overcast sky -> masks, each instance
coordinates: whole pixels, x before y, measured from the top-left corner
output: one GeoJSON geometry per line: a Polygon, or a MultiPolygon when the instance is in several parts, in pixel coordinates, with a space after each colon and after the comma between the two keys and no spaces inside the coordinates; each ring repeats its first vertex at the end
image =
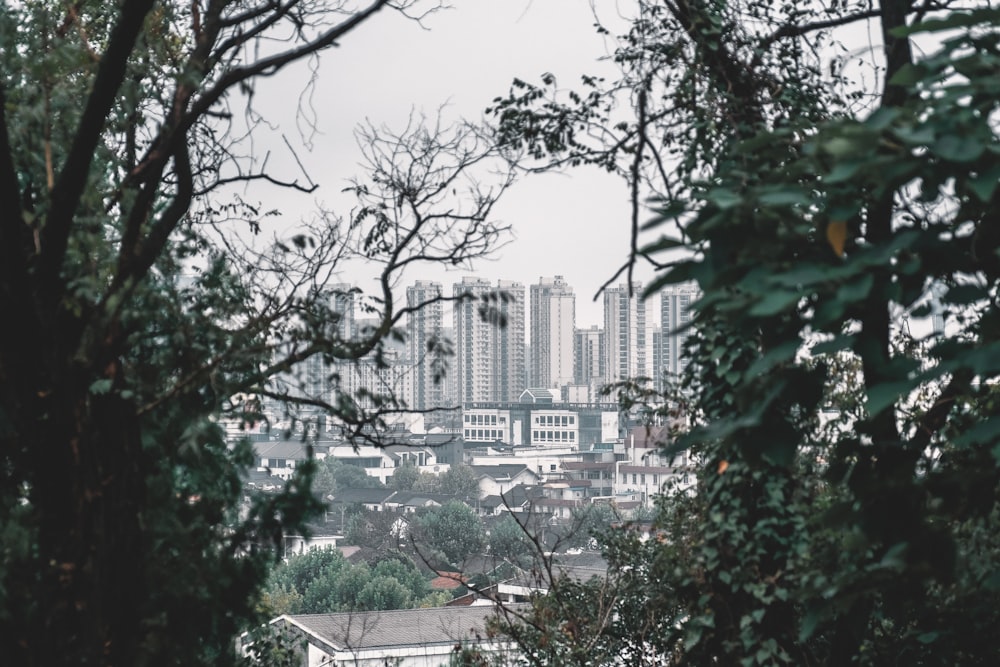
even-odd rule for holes
{"type": "MultiPolygon", "coordinates": [[[[514,76],[537,83],[544,72],[554,73],[562,88],[576,87],[582,73],[614,74],[611,64],[598,62],[608,47],[594,29],[594,15],[586,0],[453,0],[454,8],[426,18],[425,29],[390,12],[384,12],[321,57],[312,104],[317,113],[318,134],[311,152],[300,156],[310,175],[321,186],[314,194],[295,198],[276,192],[289,224],[319,203],[337,207],[339,192],[360,169],[353,129],[365,119],[392,127],[403,126],[412,108],[432,115],[444,103],[449,114],[477,120],[494,98],[506,93],[514,76]]],[[[517,280],[528,286],[542,276],[563,275],[577,295],[577,327],[602,323],[602,305],[591,298],[627,257],[629,216],[628,191],[622,181],[590,167],[569,172],[522,179],[495,208],[495,217],[514,226],[515,241],[498,252],[496,261],[479,264],[473,274],[489,279],[517,280]]],[[[283,73],[257,90],[258,105],[280,109],[279,116],[288,119],[306,79],[306,68],[283,73]]],[[[437,280],[449,287],[470,271],[447,273],[439,270],[409,277],[437,280]]],[[[615,3],[597,1],[602,20],[615,20],[615,3]]],[[[297,135],[294,123],[284,119],[280,131],[291,136],[297,135]]]]}

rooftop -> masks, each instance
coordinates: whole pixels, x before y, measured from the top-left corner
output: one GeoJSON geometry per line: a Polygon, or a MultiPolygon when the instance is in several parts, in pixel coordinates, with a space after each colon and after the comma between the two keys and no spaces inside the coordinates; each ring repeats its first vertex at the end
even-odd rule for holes
{"type": "Polygon", "coordinates": [[[366,649],[439,644],[454,644],[460,641],[470,641],[486,635],[486,621],[495,613],[492,606],[461,606],[370,612],[355,612],[285,616],[281,618],[337,648],[366,649]]]}

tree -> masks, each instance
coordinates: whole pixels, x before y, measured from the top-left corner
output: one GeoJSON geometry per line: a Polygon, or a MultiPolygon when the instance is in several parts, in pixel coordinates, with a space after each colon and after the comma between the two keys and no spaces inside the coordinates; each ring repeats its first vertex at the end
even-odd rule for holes
{"type": "Polygon", "coordinates": [[[253,105],[256,81],[318,54],[365,26],[382,10],[423,12],[410,2],[177,2],[63,3],[40,1],[3,5],[0,18],[0,306],[9,325],[0,334],[0,531],[5,535],[0,577],[3,656],[16,664],[222,664],[232,661],[233,634],[257,616],[255,600],[285,528],[300,526],[318,507],[309,492],[309,464],[278,495],[257,498],[247,514],[239,514],[240,472],[252,462],[249,444],[226,445],[219,418],[255,425],[265,419],[264,401],[285,401],[320,411],[356,443],[376,439],[385,415],[406,407],[393,394],[353,396],[337,388],[317,396],[300,381],[302,364],[312,359],[334,367],[364,359],[380,363],[384,343],[418,304],[403,307],[393,291],[403,273],[426,261],[463,265],[503,241],[508,230],[488,220],[496,197],[510,182],[504,162],[477,127],[414,122],[402,132],[364,129],[370,178],[354,183],[358,205],[348,220],[328,212],[271,243],[264,230],[276,212],[232,193],[233,183],[311,191],[316,184],[271,171],[253,139],[265,125],[253,105]],[[353,258],[377,271],[378,294],[358,297],[378,324],[350,339],[340,333],[335,276],[353,258]],[[472,174],[497,170],[487,185],[472,174]]]}
{"type": "Polygon", "coordinates": [[[440,553],[449,565],[457,565],[469,556],[481,550],[484,544],[484,532],[482,524],[475,512],[461,501],[453,500],[439,507],[428,508],[418,515],[412,526],[412,536],[418,550],[432,559],[435,554],[440,553]]]}
{"type": "Polygon", "coordinates": [[[413,463],[409,461],[404,461],[403,464],[396,468],[392,476],[389,481],[390,486],[394,489],[407,491],[412,489],[422,474],[413,463]]]}
{"type": "Polygon", "coordinates": [[[508,515],[495,523],[489,531],[488,544],[490,554],[495,558],[501,559],[520,564],[531,560],[533,553],[533,545],[525,527],[513,516],[508,515]]]}
{"type": "Polygon", "coordinates": [[[316,470],[312,482],[312,488],[321,498],[334,494],[339,490],[351,488],[379,488],[384,486],[378,478],[370,476],[359,466],[346,463],[331,457],[327,457],[317,463],[316,470]]]}
{"type": "Polygon", "coordinates": [[[387,510],[381,511],[363,509],[347,518],[345,529],[345,539],[348,544],[375,549],[380,552],[388,550],[396,550],[403,540],[401,524],[405,524],[406,517],[403,512],[387,510]]]}
{"type": "Polygon", "coordinates": [[[451,466],[444,472],[439,474],[427,473],[421,473],[412,486],[413,490],[440,494],[453,495],[465,499],[479,498],[479,489],[478,478],[470,466],[463,464],[456,464],[451,466]]]}
{"type": "Polygon", "coordinates": [[[270,579],[265,600],[271,614],[295,614],[328,613],[347,611],[371,611],[413,608],[423,603],[430,596],[429,583],[410,558],[399,552],[385,553],[375,566],[349,563],[338,549],[314,549],[307,553],[294,556],[274,570],[270,579]]]}
{"type": "Polygon", "coordinates": [[[633,194],[631,253],[619,272],[631,275],[639,263],[648,262],[659,272],[647,294],[669,284],[696,281],[702,292],[687,345],[686,401],[691,428],[671,449],[691,448],[702,465],[696,497],[662,503],[657,521],[666,541],[645,546],[608,538],[612,585],[635,580],[610,599],[629,602],[600,616],[584,605],[540,604],[525,624],[509,628],[543,664],[565,664],[556,649],[586,659],[580,648],[613,641],[623,655],[654,655],[658,664],[976,664],[995,663],[998,649],[975,636],[996,622],[998,546],[994,539],[998,492],[996,388],[1000,373],[996,293],[1000,289],[997,106],[998,12],[984,3],[921,4],[886,0],[875,7],[852,2],[827,6],[771,3],[643,2],[614,54],[622,77],[610,84],[585,76],[585,90],[560,98],[551,76],[540,87],[521,81],[494,108],[502,136],[542,160],[541,168],[588,162],[622,174],[633,194]],[[878,89],[851,80],[845,56],[824,60],[823,53],[852,53],[837,43],[838,28],[865,24],[880,38],[870,64],[878,89]],[[554,634],[531,634],[544,622],[589,624],[577,643],[554,634]],[[946,325],[918,335],[919,319],[936,313],[946,325]],[[653,202],[645,243],[639,223],[646,194],[653,202]],[[621,121],[616,103],[628,95],[635,116],[621,121]],[[918,56],[911,43],[928,35],[927,55],[918,56]],[[656,608],[658,619],[634,618],[639,608],[656,608]],[[832,405],[840,411],[832,425],[823,416],[832,405]]]}

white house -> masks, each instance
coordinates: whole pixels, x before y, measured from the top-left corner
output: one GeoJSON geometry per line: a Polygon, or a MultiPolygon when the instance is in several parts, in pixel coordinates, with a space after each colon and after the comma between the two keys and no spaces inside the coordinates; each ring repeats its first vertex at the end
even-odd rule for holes
{"type": "Polygon", "coordinates": [[[508,643],[487,638],[486,624],[495,611],[492,607],[476,606],[456,606],[405,610],[281,616],[270,623],[288,630],[304,639],[307,645],[302,667],[317,667],[333,665],[350,665],[354,667],[382,667],[388,664],[404,667],[437,667],[448,664],[459,646],[471,647],[487,655],[512,650],[508,643]]]}

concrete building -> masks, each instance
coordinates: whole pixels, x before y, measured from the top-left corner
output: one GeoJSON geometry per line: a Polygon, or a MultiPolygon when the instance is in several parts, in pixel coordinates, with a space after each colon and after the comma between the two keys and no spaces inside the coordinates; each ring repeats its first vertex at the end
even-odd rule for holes
{"type": "Polygon", "coordinates": [[[524,288],[520,283],[500,280],[495,288],[488,281],[468,277],[453,286],[453,296],[464,298],[454,304],[455,358],[455,379],[457,399],[460,404],[479,402],[516,400],[525,387],[524,288]]]}
{"type": "MultiPolygon", "coordinates": [[[[445,336],[444,325],[444,304],[441,300],[443,293],[441,285],[436,282],[418,281],[406,290],[407,307],[414,310],[407,316],[407,362],[411,370],[409,406],[416,410],[428,410],[446,406],[446,388],[448,378],[441,373],[440,358],[429,352],[430,347],[445,336]]],[[[445,359],[445,365],[450,366],[450,360],[445,359]]]]}
{"type": "Polygon", "coordinates": [[[660,315],[659,320],[660,336],[659,367],[655,372],[659,378],[665,373],[677,377],[684,369],[686,363],[682,356],[683,346],[688,333],[684,328],[690,323],[693,315],[690,306],[700,296],[696,286],[691,283],[666,287],[660,294],[660,315]]]}
{"type": "Polygon", "coordinates": [[[610,383],[640,377],[652,377],[652,331],[647,316],[647,304],[642,298],[642,285],[636,282],[631,289],[625,284],[607,288],[604,293],[604,323],[606,350],[605,379],[610,383]]]}
{"type": "Polygon", "coordinates": [[[575,329],[574,354],[574,385],[588,387],[589,391],[588,400],[596,400],[600,388],[605,382],[604,375],[607,363],[606,340],[604,330],[594,324],[588,329],[575,329]]]}
{"type": "Polygon", "coordinates": [[[380,667],[391,664],[400,667],[436,667],[453,663],[456,647],[468,646],[487,656],[514,651],[508,643],[490,637],[487,627],[488,620],[496,611],[491,605],[476,605],[405,610],[281,616],[270,623],[292,633],[304,642],[303,667],[318,667],[322,665],[350,665],[360,667],[380,667]]]}
{"type": "Polygon", "coordinates": [[[532,387],[558,388],[574,382],[574,352],[575,298],[572,289],[560,275],[553,278],[539,278],[539,282],[530,286],[530,323],[529,334],[530,352],[529,381],[532,387]]]}

